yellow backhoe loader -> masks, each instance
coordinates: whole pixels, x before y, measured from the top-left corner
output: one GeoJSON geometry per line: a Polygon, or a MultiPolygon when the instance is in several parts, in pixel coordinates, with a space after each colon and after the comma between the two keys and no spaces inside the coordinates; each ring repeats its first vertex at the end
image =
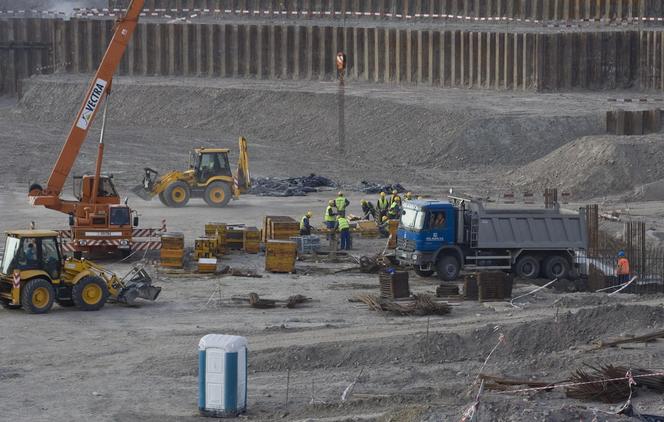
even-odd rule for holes
{"type": "Polygon", "coordinates": [[[54,231],[40,230],[15,230],[7,233],[6,244],[0,267],[0,305],[6,308],[22,308],[29,313],[40,314],[49,312],[54,302],[64,307],[74,307],[86,311],[95,311],[101,309],[109,299],[116,302],[132,305],[139,298],[155,301],[162,288],[153,286],[151,279],[145,270],[137,266],[122,278],[86,259],[64,258],[58,240],[58,233],[54,231]]]}
{"type": "Polygon", "coordinates": [[[168,207],[184,207],[191,198],[203,198],[210,207],[225,207],[231,199],[238,199],[240,194],[248,191],[251,186],[249,170],[249,163],[246,138],[240,137],[239,142],[239,157],[236,175],[232,173],[228,158],[229,150],[218,148],[194,148],[190,154],[189,169],[185,171],[174,170],[159,176],[157,171],[146,167],[142,183],[131,190],[144,200],[151,200],[154,196],[158,196],[161,202],[168,207]]]}

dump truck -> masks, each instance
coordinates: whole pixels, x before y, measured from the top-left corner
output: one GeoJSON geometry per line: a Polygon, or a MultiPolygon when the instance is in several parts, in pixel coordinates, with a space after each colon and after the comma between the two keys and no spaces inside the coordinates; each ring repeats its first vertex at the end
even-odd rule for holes
{"type": "Polygon", "coordinates": [[[202,147],[193,149],[190,153],[189,168],[183,171],[179,170],[169,171],[160,176],[157,171],[151,168],[145,168],[142,182],[131,190],[143,200],[150,200],[156,195],[166,207],[185,207],[191,198],[203,198],[210,207],[225,207],[231,199],[238,199],[241,193],[247,192],[251,187],[251,180],[249,172],[249,159],[247,149],[247,140],[241,136],[238,141],[239,155],[236,174],[232,173],[229,162],[229,149],[202,147]]]}
{"type": "Polygon", "coordinates": [[[561,209],[557,203],[551,208],[519,208],[515,207],[487,208],[482,201],[470,198],[450,197],[449,201],[417,200],[405,202],[397,234],[396,258],[401,264],[411,266],[419,276],[427,277],[436,274],[441,281],[454,281],[462,270],[482,271],[499,270],[512,272],[521,277],[532,279],[542,277],[563,279],[579,268],[575,258],[587,248],[585,213],[561,209]]]}
{"type": "Polygon", "coordinates": [[[95,311],[101,309],[109,299],[119,303],[133,305],[138,298],[155,301],[162,288],[153,286],[151,278],[143,268],[135,267],[123,277],[119,277],[115,274],[92,262],[83,258],[79,259],[64,256],[59,243],[59,235],[56,231],[40,230],[15,230],[7,233],[5,248],[0,265],[0,305],[5,308],[13,309],[22,308],[29,313],[40,314],[49,312],[54,302],[63,307],[75,307],[84,311],[95,311]]]}

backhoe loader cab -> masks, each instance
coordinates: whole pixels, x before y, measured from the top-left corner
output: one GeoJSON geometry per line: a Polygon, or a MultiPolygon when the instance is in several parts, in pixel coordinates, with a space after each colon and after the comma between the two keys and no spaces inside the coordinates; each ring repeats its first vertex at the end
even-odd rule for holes
{"type": "Polygon", "coordinates": [[[194,148],[190,154],[190,169],[193,170],[197,182],[202,183],[215,176],[221,176],[232,177],[232,172],[230,167],[228,155],[229,155],[230,149],[208,148],[194,148]]]}
{"type": "Polygon", "coordinates": [[[22,308],[30,313],[40,314],[49,312],[54,302],[64,307],[71,307],[75,306],[81,310],[92,311],[101,309],[109,298],[122,303],[133,304],[138,297],[154,301],[162,288],[152,286],[150,276],[142,268],[135,268],[123,278],[119,278],[114,274],[87,260],[64,257],[61,251],[57,232],[42,230],[15,230],[7,233],[5,248],[0,267],[0,305],[6,308],[22,308]]]}

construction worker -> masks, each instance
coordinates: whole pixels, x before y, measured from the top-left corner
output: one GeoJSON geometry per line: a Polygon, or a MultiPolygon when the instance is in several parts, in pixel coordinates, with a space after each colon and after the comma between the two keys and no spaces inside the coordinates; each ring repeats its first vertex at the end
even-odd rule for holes
{"type": "Polygon", "coordinates": [[[362,198],[361,202],[363,217],[366,220],[375,220],[376,218],[376,210],[374,206],[371,202],[369,202],[362,198]]]}
{"type": "Polygon", "coordinates": [[[380,194],[379,198],[377,202],[377,210],[381,221],[383,216],[386,216],[389,208],[389,202],[387,198],[386,197],[386,193],[384,192],[380,192],[380,194]]]}
{"type": "Polygon", "coordinates": [[[350,224],[348,220],[343,216],[337,216],[336,226],[337,230],[340,234],[340,250],[351,250],[351,245],[350,224]]]}
{"type": "Polygon", "coordinates": [[[387,216],[383,216],[381,221],[379,225],[378,226],[379,234],[380,232],[381,237],[385,238],[389,237],[389,219],[387,216]]]}
{"type": "Polygon", "coordinates": [[[401,198],[398,194],[398,192],[396,189],[392,191],[392,195],[390,199],[390,204],[397,201],[401,202],[401,198]]]}
{"type": "Polygon", "coordinates": [[[345,216],[345,210],[350,203],[350,201],[346,198],[344,196],[343,192],[338,192],[338,197],[334,200],[336,209],[337,209],[337,214],[340,216],[345,216]]]}
{"type": "Polygon", "coordinates": [[[397,197],[397,199],[393,202],[391,204],[387,214],[389,219],[395,220],[400,219],[401,213],[401,201],[399,197],[397,197]]]}
{"type": "Polygon", "coordinates": [[[629,260],[627,259],[623,250],[618,251],[618,258],[616,272],[618,280],[620,284],[629,282],[630,277],[630,273],[629,260]]]}
{"type": "Polygon", "coordinates": [[[310,220],[312,216],[313,215],[311,211],[307,211],[307,213],[301,218],[300,227],[300,235],[303,236],[307,236],[311,235],[311,229],[310,220]]]}
{"type": "Polygon", "coordinates": [[[335,226],[336,217],[336,213],[334,212],[334,208],[335,202],[332,200],[330,200],[324,214],[324,222],[326,226],[327,229],[333,230],[335,226]]]}
{"type": "Polygon", "coordinates": [[[411,192],[407,192],[404,197],[406,201],[407,200],[409,201],[412,200],[412,194],[411,192]]]}

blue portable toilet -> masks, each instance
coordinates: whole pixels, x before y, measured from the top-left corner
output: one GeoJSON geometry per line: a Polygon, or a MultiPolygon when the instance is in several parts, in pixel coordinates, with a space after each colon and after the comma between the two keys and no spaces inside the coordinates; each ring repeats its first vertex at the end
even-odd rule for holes
{"type": "Polygon", "coordinates": [[[204,416],[217,417],[234,417],[246,411],[247,397],[247,341],[245,337],[216,334],[208,334],[200,339],[199,344],[199,401],[198,405],[200,413],[204,416]]]}

